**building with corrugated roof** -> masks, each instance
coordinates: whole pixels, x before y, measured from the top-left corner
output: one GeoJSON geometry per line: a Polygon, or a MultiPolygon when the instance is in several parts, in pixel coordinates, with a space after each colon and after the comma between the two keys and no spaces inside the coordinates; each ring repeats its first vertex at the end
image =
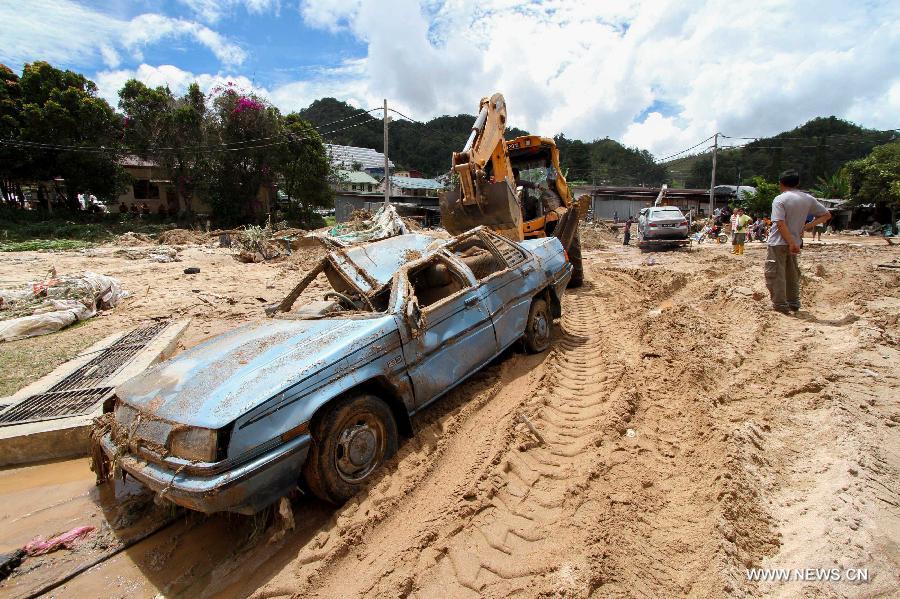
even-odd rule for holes
{"type": "MultiPolygon", "coordinates": [[[[439,192],[447,188],[444,184],[434,179],[407,177],[391,176],[390,178],[392,195],[407,197],[437,197],[439,192]]],[[[384,189],[383,181],[379,188],[383,193],[384,189]]]]}
{"type": "MultiPolygon", "coordinates": [[[[369,174],[384,177],[384,154],[373,149],[332,144],[324,144],[328,156],[331,164],[334,168],[344,170],[353,170],[356,165],[369,174]]],[[[389,167],[394,168],[393,162],[389,161],[389,167]]]]}
{"type": "Polygon", "coordinates": [[[338,180],[333,186],[334,191],[349,191],[363,193],[378,193],[380,181],[364,171],[360,171],[339,169],[336,172],[338,180]]]}

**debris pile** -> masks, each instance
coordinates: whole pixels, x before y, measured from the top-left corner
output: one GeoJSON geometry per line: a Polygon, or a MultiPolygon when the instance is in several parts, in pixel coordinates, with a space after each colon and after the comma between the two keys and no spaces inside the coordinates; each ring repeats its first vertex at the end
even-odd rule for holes
{"type": "Polygon", "coordinates": [[[273,226],[268,222],[265,226],[249,225],[242,229],[231,240],[232,245],[238,252],[233,256],[238,261],[246,263],[255,263],[270,260],[279,257],[282,253],[273,237],[273,226]]]}
{"type": "Polygon", "coordinates": [[[121,289],[118,281],[111,277],[86,271],[82,276],[58,277],[52,270],[47,279],[10,289],[0,289],[0,342],[16,340],[55,332],[78,321],[93,317],[97,311],[112,308],[128,294],[121,289]]]}
{"type": "Polygon", "coordinates": [[[599,249],[610,243],[619,241],[618,232],[620,225],[615,225],[602,221],[595,221],[593,222],[581,222],[579,229],[579,237],[582,249],[587,250],[599,249]]]}
{"type": "Polygon", "coordinates": [[[344,247],[360,243],[385,239],[397,235],[410,233],[409,228],[392,205],[386,204],[379,208],[373,216],[366,210],[355,210],[348,222],[337,224],[323,234],[319,233],[313,234],[321,237],[331,244],[344,247]]]}
{"type": "Polygon", "coordinates": [[[129,231],[117,237],[115,244],[119,246],[131,247],[155,244],[156,240],[145,234],[129,231]]]}
{"type": "Polygon", "coordinates": [[[148,248],[137,248],[131,247],[119,249],[115,253],[116,256],[120,256],[130,260],[148,259],[153,262],[163,263],[176,262],[181,261],[177,254],[179,249],[173,247],[161,245],[159,246],[152,246],[148,248]]]}
{"type": "Polygon", "coordinates": [[[161,232],[158,237],[158,242],[163,245],[190,245],[203,244],[207,241],[208,235],[200,231],[185,229],[173,229],[161,232]]]}

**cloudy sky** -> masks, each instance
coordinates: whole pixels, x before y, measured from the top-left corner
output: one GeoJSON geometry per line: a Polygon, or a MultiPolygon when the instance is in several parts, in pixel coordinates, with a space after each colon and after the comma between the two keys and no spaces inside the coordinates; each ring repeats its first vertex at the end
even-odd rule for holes
{"type": "Polygon", "coordinates": [[[474,113],[479,98],[498,90],[506,95],[511,123],[545,135],[560,133],[587,140],[610,137],[666,157],[718,131],[734,136],[766,136],[798,125],[813,117],[833,114],[878,129],[900,128],[900,3],[895,0],[630,0],[539,0],[528,2],[497,0],[0,0],[0,61],[19,71],[25,62],[42,59],[86,74],[98,83],[102,95],[116,105],[118,88],[130,77],[181,91],[194,79],[207,89],[219,81],[234,81],[267,97],[284,111],[299,109],[322,96],[333,96],[365,109],[380,105],[382,98],[412,117],[423,120],[440,114],[474,113]]]}

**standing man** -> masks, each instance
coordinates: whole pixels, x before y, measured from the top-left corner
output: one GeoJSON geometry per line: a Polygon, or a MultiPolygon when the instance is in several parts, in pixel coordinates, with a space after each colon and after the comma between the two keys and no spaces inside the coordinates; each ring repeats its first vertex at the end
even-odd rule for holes
{"type": "Polygon", "coordinates": [[[794,169],[783,172],[779,180],[780,194],[773,200],[771,216],[772,224],[767,241],[768,251],[764,269],[766,284],[769,291],[774,310],[787,314],[800,309],[800,275],[798,259],[801,249],[803,231],[812,229],[817,225],[828,221],[831,217],[830,212],[812,196],[795,188],[799,185],[799,175],[794,169]],[[807,215],[813,215],[814,219],[806,225],[807,215]]]}
{"type": "Polygon", "coordinates": [[[744,255],[744,247],[749,224],[752,222],[752,218],[744,213],[743,208],[736,208],[733,219],[734,235],[734,246],[736,255],[744,255]]]}
{"type": "Polygon", "coordinates": [[[631,236],[631,232],[632,220],[631,216],[629,216],[624,225],[624,238],[623,245],[629,245],[631,236]]]}
{"type": "Polygon", "coordinates": [[[738,214],[737,209],[730,215],[730,225],[732,241],[732,245],[733,247],[731,253],[734,254],[738,254],[737,241],[737,226],[736,222],[738,214]]]}

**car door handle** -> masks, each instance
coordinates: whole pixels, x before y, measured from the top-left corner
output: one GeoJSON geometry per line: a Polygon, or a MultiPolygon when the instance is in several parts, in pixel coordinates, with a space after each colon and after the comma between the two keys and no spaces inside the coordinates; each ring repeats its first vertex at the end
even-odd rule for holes
{"type": "Polygon", "coordinates": [[[465,298],[464,303],[466,307],[471,307],[475,306],[478,302],[479,298],[476,296],[465,298]]]}
{"type": "Polygon", "coordinates": [[[527,266],[521,270],[521,275],[526,276],[531,273],[534,272],[534,267],[530,266],[527,266]]]}

